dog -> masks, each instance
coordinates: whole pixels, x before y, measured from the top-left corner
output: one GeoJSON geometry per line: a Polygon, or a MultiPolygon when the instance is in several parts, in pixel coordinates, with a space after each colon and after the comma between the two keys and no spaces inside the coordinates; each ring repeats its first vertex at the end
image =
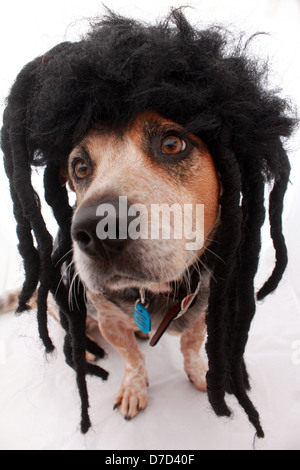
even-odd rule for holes
{"type": "Polygon", "coordinates": [[[240,42],[232,48],[232,38],[219,28],[196,29],[188,22],[181,9],[173,9],[168,18],[155,25],[146,25],[110,12],[101,20],[96,21],[90,33],[79,42],[61,44],[24,66],[11,90],[4,113],[1,144],[14,207],[20,252],[24,262],[25,280],[18,299],[18,312],[30,309],[35,294],[40,337],[49,353],[55,348],[47,331],[47,311],[54,309],[66,332],[64,349],[67,363],[76,370],[81,403],[81,432],[89,430],[88,397],[85,377],[88,372],[106,378],[108,372],[89,363],[87,353],[104,353],[90,341],[97,321],[102,336],[120,353],[125,362],[125,374],[114,405],[127,420],[146,407],[148,377],[144,360],[134,333],[150,338],[150,346],[155,346],[166,331],[180,333],[185,372],[198,390],[207,391],[209,401],[217,416],[231,416],[224,395],[233,392],[254,426],[258,437],[264,436],[258,413],[247,394],[250,387],[244,356],[256,299],[260,300],[276,289],[287,265],[287,252],[282,232],[281,215],[291,167],[282,140],[290,136],[296,124],[287,102],[265,86],[261,64],[248,57],[240,42]],[[253,285],[261,249],[260,231],[265,219],[264,187],[272,181],[269,215],[276,260],[273,273],[256,294],[253,285]],[[31,185],[31,167],[44,166],[44,196],[59,226],[59,234],[54,244],[43,218],[39,196],[31,185]],[[67,187],[76,194],[75,208],[70,207],[67,187]],[[206,337],[207,364],[200,354],[200,349],[206,337]],[[80,281],[75,298],[72,288],[76,279],[80,281]]]}
{"type": "MultiPolygon", "coordinates": [[[[136,324],[133,318],[134,309],[132,299],[137,300],[139,295],[136,289],[142,288],[146,290],[146,295],[155,294],[155,298],[149,305],[152,327],[156,329],[167,311],[179,301],[170,291],[170,284],[183,281],[188,269],[198,262],[205,248],[188,252],[185,247],[187,240],[183,239],[158,240],[98,239],[95,228],[100,219],[96,216],[96,208],[104,201],[116,201],[120,194],[125,194],[133,204],[142,204],[147,207],[156,203],[179,204],[183,209],[184,203],[204,204],[204,223],[205,245],[209,245],[217,222],[219,191],[219,183],[212,157],[202,141],[194,135],[187,134],[181,126],[152,112],[146,112],[138,116],[128,131],[121,136],[97,128],[90,131],[79,145],[74,148],[69,157],[68,166],[68,181],[76,193],[76,208],[72,224],[72,235],[74,243],[74,259],[77,271],[86,288],[88,297],[97,311],[99,328],[104,338],[118,351],[125,361],[125,375],[115,403],[125,418],[131,418],[146,407],[148,378],[144,359],[134,335],[136,324]],[[172,168],[172,157],[177,161],[176,167],[172,168]],[[169,141],[170,148],[163,150],[169,141]],[[187,168],[186,157],[190,160],[187,168]]],[[[209,273],[204,268],[204,273],[199,272],[200,291],[194,305],[180,318],[171,322],[168,331],[182,332],[181,345],[186,373],[199,390],[206,390],[206,366],[200,354],[200,348],[205,336],[205,312],[208,300],[209,273]]]]}

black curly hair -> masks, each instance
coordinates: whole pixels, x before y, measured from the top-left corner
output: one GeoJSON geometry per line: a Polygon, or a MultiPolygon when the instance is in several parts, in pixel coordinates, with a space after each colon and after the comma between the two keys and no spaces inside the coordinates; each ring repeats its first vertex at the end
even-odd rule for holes
{"type": "Polygon", "coordinates": [[[64,42],[27,64],[17,77],[7,100],[1,138],[6,173],[9,179],[19,242],[19,251],[24,261],[25,279],[19,298],[18,312],[27,310],[29,300],[38,287],[37,315],[40,335],[48,353],[54,348],[47,329],[47,298],[49,291],[53,294],[60,309],[61,321],[66,332],[64,349],[67,361],[76,371],[82,406],[81,430],[86,433],[90,426],[86,374],[96,374],[105,379],[108,372],[85,361],[85,350],[102,355],[103,351],[87,338],[85,332],[86,310],[84,288],[73,303],[68,302],[68,282],[61,282],[63,263],[72,266],[72,242],[70,232],[73,211],[69,204],[67,189],[60,182],[60,171],[65,168],[69,153],[95,123],[100,123],[112,129],[124,130],[141,111],[152,110],[180,124],[203,140],[212,154],[222,186],[220,223],[211,249],[217,256],[212,257],[210,251],[203,254],[212,269],[207,321],[207,352],[209,364],[207,383],[209,401],[218,416],[229,416],[231,412],[225,401],[225,392],[233,393],[253,424],[259,437],[264,435],[257,412],[248,396],[249,381],[243,357],[251,322],[255,313],[255,300],[263,298],[277,287],[287,264],[287,252],[282,231],[281,219],[284,195],[288,184],[290,167],[282,141],[290,136],[297,122],[288,103],[276,91],[267,89],[266,67],[248,56],[247,48],[221,28],[213,27],[199,31],[188,22],[181,9],[176,9],[165,19],[155,25],[149,25],[108,12],[101,20],[95,21],[89,33],[78,42],[64,42]],[[255,294],[254,279],[258,266],[261,243],[260,231],[265,218],[264,186],[273,183],[269,201],[269,217],[276,258],[275,268],[263,287],[255,294]],[[55,247],[42,215],[40,200],[31,183],[31,170],[37,166],[44,166],[45,199],[51,208],[59,226],[58,240],[55,247]]]}

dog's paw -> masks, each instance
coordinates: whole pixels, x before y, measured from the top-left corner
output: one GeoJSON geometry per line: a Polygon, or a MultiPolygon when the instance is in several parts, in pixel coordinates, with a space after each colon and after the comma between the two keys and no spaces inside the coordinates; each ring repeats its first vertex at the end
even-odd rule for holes
{"type": "Polygon", "coordinates": [[[121,387],[116,397],[115,402],[114,409],[118,408],[121,414],[128,420],[134,417],[142,410],[146,408],[147,404],[147,392],[148,378],[146,372],[132,371],[126,371],[121,387]]]}
{"type": "Polygon", "coordinates": [[[207,362],[202,358],[200,354],[190,354],[188,358],[185,359],[184,366],[185,372],[187,373],[188,377],[198,390],[205,392],[207,390],[206,375],[208,368],[207,362]]]}
{"type": "Polygon", "coordinates": [[[87,363],[88,362],[95,362],[97,359],[96,355],[93,354],[87,351],[86,351],[85,355],[87,363]]]}

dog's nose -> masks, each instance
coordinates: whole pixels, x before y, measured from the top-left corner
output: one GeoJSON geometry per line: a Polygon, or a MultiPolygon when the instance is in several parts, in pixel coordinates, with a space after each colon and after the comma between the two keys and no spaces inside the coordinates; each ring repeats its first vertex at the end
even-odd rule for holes
{"type": "Polygon", "coordinates": [[[73,219],[71,233],[73,240],[76,241],[81,250],[91,257],[102,257],[106,255],[110,257],[122,251],[128,244],[130,240],[128,236],[128,228],[130,219],[128,216],[128,204],[124,205],[120,208],[119,200],[106,200],[96,205],[81,207],[76,213],[73,219]]]}

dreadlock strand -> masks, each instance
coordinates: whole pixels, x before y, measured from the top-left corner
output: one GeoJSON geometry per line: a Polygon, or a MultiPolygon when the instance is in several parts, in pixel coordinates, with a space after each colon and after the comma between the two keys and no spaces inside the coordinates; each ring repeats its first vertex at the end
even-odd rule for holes
{"type": "Polygon", "coordinates": [[[81,402],[81,432],[86,433],[91,425],[88,413],[89,404],[86,380],[86,374],[91,374],[100,377],[105,381],[108,375],[107,371],[96,365],[89,365],[86,361],[86,336],[85,332],[86,318],[86,306],[81,295],[78,299],[79,305],[74,304],[71,309],[68,303],[68,291],[66,287],[61,281],[59,273],[56,270],[55,278],[51,290],[60,309],[60,316],[62,325],[66,332],[64,343],[64,351],[67,364],[75,370],[76,374],[76,380],[81,402]]]}
{"type": "Polygon", "coordinates": [[[80,340],[74,332],[74,326],[70,325],[68,317],[63,309],[60,309],[60,318],[66,333],[64,340],[64,348],[63,348],[67,364],[75,370],[76,374],[76,380],[80,398],[81,400],[81,432],[85,433],[90,429],[91,424],[88,412],[89,404],[87,387],[86,382],[86,374],[90,373],[102,378],[108,374],[104,370],[103,372],[107,374],[103,374],[101,368],[95,365],[92,371],[91,366],[86,363],[85,356],[85,348],[80,346],[81,341],[80,340]]]}
{"type": "Polygon", "coordinates": [[[220,223],[221,229],[217,233],[217,246],[220,252],[220,256],[217,260],[210,286],[211,292],[209,299],[208,312],[206,319],[208,336],[206,347],[209,363],[209,369],[207,375],[207,385],[209,401],[217,415],[229,417],[231,413],[224,400],[228,372],[227,355],[227,327],[229,304],[228,293],[231,279],[235,272],[236,260],[236,255],[240,241],[241,233],[241,213],[239,205],[241,186],[240,172],[233,153],[228,147],[228,131],[221,136],[224,145],[219,145],[213,152],[217,167],[221,175],[222,194],[220,199],[221,219],[220,223]]]}
{"type": "Polygon", "coordinates": [[[13,188],[11,188],[11,195],[14,202],[14,214],[16,221],[16,231],[19,242],[18,245],[18,250],[23,260],[24,272],[25,278],[18,299],[18,306],[15,313],[21,313],[28,310],[31,308],[28,303],[36,289],[39,281],[40,265],[40,259],[38,251],[35,247],[30,224],[27,219],[23,215],[19,199],[13,188]]]}
{"type": "Polygon", "coordinates": [[[260,171],[249,167],[246,164],[243,173],[248,175],[247,181],[243,180],[243,198],[242,202],[243,214],[244,236],[241,245],[240,252],[239,275],[237,281],[238,307],[234,314],[229,350],[229,356],[231,387],[234,394],[247,414],[250,421],[256,429],[258,437],[264,437],[258,414],[246,392],[245,375],[246,368],[243,357],[250,327],[256,308],[255,304],[254,283],[254,277],[257,271],[259,255],[261,247],[261,227],[265,219],[264,198],[264,181],[260,171]]]}
{"type": "Polygon", "coordinates": [[[255,312],[254,278],[258,267],[259,255],[261,248],[261,228],[265,219],[264,194],[264,178],[259,170],[253,171],[250,176],[251,169],[245,164],[244,173],[248,175],[246,180],[243,181],[243,198],[242,202],[243,218],[243,237],[240,248],[239,275],[237,279],[236,290],[238,296],[237,309],[235,313],[232,327],[233,331],[233,336],[231,344],[231,354],[233,357],[236,355],[241,358],[244,352],[244,348],[245,344],[240,343],[240,350],[237,344],[240,330],[248,331],[255,312]]]}
{"type": "Polygon", "coordinates": [[[17,223],[17,233],[19,240],[19,251],[24,260],[25,279],[19,299],[18,313],[29,308],[27,304],[33,293],[37,285],[37,281],[40,280],[40,285],[37,302],[38,306],[37,312],[39,333],[47,352],[52,352],[54,347],[48,333],[47,324],[47,304],[48,286],[44,281],[44,272],[43,268],[44,264],[43,253],[41,255],[40,247],[44,250],[45,245],[51,245],[51,238],[48,232],[46,238],[44,234],[42,242],[39,235],[40,226],[45,225],[40,212],[40,216],[38,222],[35,220],[37,211],[39,211],[39,199],[32,187],[31,182],[31,171],[27,159],[28,155],[25,135],[23,135],[22,126],[17,120],[14,124],[9,123],[9,118],[5,116],[8,121],[9,129],[6,133],[4,141],[4,152],[6,149],[5,166],[10,182],[12,198],[14,205],[14,213],[17,223]],[[39,246],[37,251],[34,246],[31,230],[35,233],[39,246]],[[24,197],[23,188],[27,189],[24,197]],[[48,238],[48,244],[43,242],[48,238]],[[39,256],[39,263],[37,260],[37,252],[39,256]],[[38,268],[36,272],[33,268],[38,268]]]}
{"type": "MultiPolygon", "coordinates": [[[[47,322],[47,303],[48,293],[50,289],[52,274],[52,265],[51,261],[52,245],[52,238],[46,227],[44,220],[41,213],[40,203],[38,194],[34,191],[31,182],[31,171],[29,165],[25,167],[25,156],[24,159],[24,165],[21,170],[15,170],[14,175],[15,188],[20,185],[22,188],[22,198],[21,203],[24,215],[29,221],[37,241],[40,262],[39,279],[39,283],[37,299],[37,313],[39,333],[47,352],[53,352],[54,346],[49,336],[47,322]],[[25,191],[25,197],[23,193],[25,191]]],[[[13,157],[16,159],[23,157],[21,148],[17,148],[18,139],[15,139],[15,151],[21,150],[13,157]]]]}
{"type": "Polygon", "coordinates": [[[11,197],[13,202],[13,212],[17,223],[16,230],[17,236],[19,241],[18,245],[18,249],[23,261],[25,277],[18,301],[18,306],[15,313],[20,313],[30,309],[28,302],[36,289],[39,277],[39,256],[34,244],[32,236],[30,223],[26,219],[23,214],[22,208],[17,194],[14,188],[13,179],[13,161],[11,151],[9,128],[7,121],[9,121],[7,109],[4,115],[4,123],[1,134],[1,141],[4,157],[4,168],[9,180],[11,197]]]}
{"type": "MultiPolygon", "coordinates": [[[[64,276],[67,280],[68,278],[67,272],[63,274],[61,273],[62,265],[71,266],[72,262],[72,242],[70,234],[71,230],[71,225],[73,210],[70,206],[67,191],[64,185],[63,187],[59,181],[60,169],[55,165],[48,163],[45,169],[44,176],[45,199],[49,206],[52,208],[53,214],[59,226],[58,240],[57,241],[58,249],[53,253],[52,262],[59,276],[64,276]]],[[[90,339],[86,337],[86,350],[94,354],[100,358],[103,358],[105,353],[97,344],[90,339]]],[[[65,324],[65,330],[69,331],[68,320],[65,324]]],[[[85,301],[81,306],[81,309],[86,309],[85,301]]],[[[78,293],[78,298],[83,299],[83,294],[78,293]]],[[[72,299],[72,303],[77,302],[77,300],[72,299]]],[[[70,272],[71,268],[66,269],[70,272]]],[[[73,297],[73,293],[71,292],[71,297],[73,297]]],[[[70,275],[72,279],[72,272],[70,275]]],[[[80,288],[82,287],[80,282],[80,288]]]]}
{"type": "MultiPolygon", "coordinates": [[[[238,292],[237,288],[239,275],[240,257],[240,250],[238,250],[237,257],[237,267],[234,276],[232,276],[232,281],[231,286],[228,293],[229,304],[228,309],[227,332],[227,338],[228,338],[226,346],[226,354],[228,366],[228,372],[226,386],[226,392],[233,395],[230,373],[230,366],[229,362],[230,354],[231,341],[230,340],[233,328],[235,317],[236,319],[236,314],[239,308],[238,303],[238,292]]],[[[242,369],[242,373],[244,386],[246,390],[250,390],[250,386],[249,377],[244,359],[242,357],[241,363],[242,369]]]]}
{"type": "Polygon", "coordinates": [[[275,180],[269,199],[269,217],[271,229],[271,236],[275,250],[276,260],[275,266],[270,277],[260,289],[257,294],[257,300],[261,300],[275,290],[279,283],[285,270],[288,261],[286,244],[284,236],[282,232],[282,220],[283,202],[289,180],[290,166],[287,155],[280,141],[280,150],[282,169],[279,175],[275,180]]]}
{"type": "Polygon", "coordinates": [[[105,352],[98,344],[93,341],[87,336],[86,337],[86,350],[99,358],[104,358],[105,356],[105,352]]]}

